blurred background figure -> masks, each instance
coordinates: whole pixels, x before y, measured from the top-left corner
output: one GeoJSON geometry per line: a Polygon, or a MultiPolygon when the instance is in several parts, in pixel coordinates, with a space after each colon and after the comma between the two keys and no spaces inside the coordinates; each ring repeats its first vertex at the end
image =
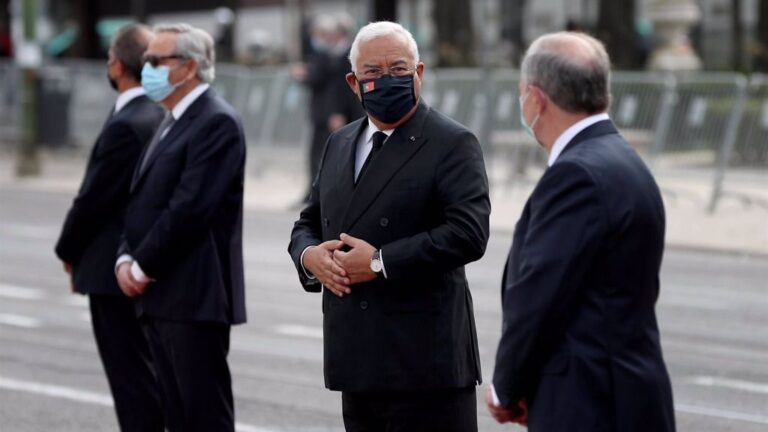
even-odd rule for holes
{"type": "Polygon", "coordinates": [[[300,202],[306,202],[309,198],[312,183],[315,178],[324,146],[331,132],[362,116],[363,112],[359,102],[355,96],[349,89],[344,78],[347,72],[351,70],[348,58],[350,43],[349,34],[353,29],[352,19],[347,15],[318,15],[311,21],[309,51],[306,62],[294,65],[291,70],[292,77],[305,85],[309,92],[309,117],[311,124],[311,131],[307,162],[309,178],[306,191],[300,202]]]}
{"type": "Polygon", "coordinates": [[[347,124],[363,116],[364,112],[360,103],[354,93],[350,91],[344,77],[351,69],[349,61],[349,54],[352,41],[350,37],[355,29],[353,20],[347,13],[342,13],[335,16],[336,24],[333,40],[332,56],[333,68],[331,82],[332,87],[329,91],[329,98],[332,105],[331,114],[328,121],[328,131],[331,133],[347,124]]]}
{"type": "Polygon", "coordinates": [[[235,15],[232,9],[227,7],[220,7],[214,10],[214,14],[216,25],[214,33],[215,44],[218,61],[225,62],[232,62],[234,59],[233,45],[234,41],[234,35],[235,15]]]}

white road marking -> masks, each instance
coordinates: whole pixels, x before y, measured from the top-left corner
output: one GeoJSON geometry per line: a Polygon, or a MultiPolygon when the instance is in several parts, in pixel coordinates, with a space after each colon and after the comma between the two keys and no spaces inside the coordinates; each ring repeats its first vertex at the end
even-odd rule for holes
{"type": "Polygon", "coordinates": [[[748,381],[738,380],[725,378],[706,376],[698,376],[688,379],[687,381],[696,385],[711,387],[718,387],[731,389],[760,394],[768,394],[768,384],[756,383],[748,381]]]}
{"type": "Polygon", "coordinates": [[[305,326],[301,325],[287,324],[285,325],[279,325],[274,327],[273,331],[279,334],[294,336],[304,337],[316,339],[323,339],[323,330],[320,328],[305,326]]]}
{"type": "Polygon", "coordinates": [[[660,307],[677,307],[687,309],[700,309],[708,311],[724,311],[734,309],[733,302],[724,301],[723,299],[719,299],[702,297],[694,297],[672,294],[661,295],[659,302],[660,307]]]}
{"type": "Polygon", "coordinates": [[[66,297],[62,300],[63,303],[70,306],[83,307],[89,307],[89,302],[88,297],[83,295],[78,294],[74,294],[66,297]]]}
{"type": "Polygon", "coordinates": [[[10,223],[8,224],[4,224],[2,231],[14,237],[37,239],[55,239],[61,229],[57,226],[49,225],[42,225],[19,223],[10,223]]]}
{"type": "MultiPolygon", "coordinates": [[[[23,392],[79,402],[84,403],[109,407],[113,406],[112,396],[84,390],[61,386],[13,379],[0,376],[0,389],[3,389],[23,392]]],[[[237,432],[277,432],[277,431],[248,424],[239,422],[235,424],[237,432]]]]}
{"type": "Polygon", "coordinates": [[[39,319],[26,316],[0,313],[0,324],[18,327],[29,328],[37,328],[41,327],[42,323],[39,319]]]}
{"type": "Polygon", "coordinates": [[[702,407],[684,404],[677,404],[676,402],[675,407],[676,411],[689,414],[699,415],[723,419],[732,420],[768,425],[768,417],[714,408],[702,407]]]}
{"type": "Polygon", "coordinates": [[[92,392],[66,387],[41,383],[17,380],[0,376],[0,388],[52,397],[97,405],[108,406],[113,406],[113,402],[110,396],[92,392]]]}
{"type": "Polygon", "coordinates": [[[42,290],[38,289],[5,284],[0,284],[0,297],[4,297],[9,298],[25,300],[36,300],[41,299],[46,296],[42,290]]]}

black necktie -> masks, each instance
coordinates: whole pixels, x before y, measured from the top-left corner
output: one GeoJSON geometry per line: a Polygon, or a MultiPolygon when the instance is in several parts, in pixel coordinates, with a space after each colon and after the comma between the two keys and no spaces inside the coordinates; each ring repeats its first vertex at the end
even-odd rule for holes
{"type": "Polygon", "coordinates": [[[366,171],[380,151],[382,149],[384,142],[388,136],[384,132],[378,131],[372,136],[372,147],[367,157],[362,166],[358,175],[355,183],[357,184],[363,176],[366,171]]]}
{"type": "Polygon", "coordinates": [[[162,140],[164,132],[170,128],[174,124],[175,120],[171,112],[168,112],[156,131],[156,132],[152,139],[148,145],[140,166],[140,173],[143,172],[149,159],[156,148],[158,143],[162,140]]]}

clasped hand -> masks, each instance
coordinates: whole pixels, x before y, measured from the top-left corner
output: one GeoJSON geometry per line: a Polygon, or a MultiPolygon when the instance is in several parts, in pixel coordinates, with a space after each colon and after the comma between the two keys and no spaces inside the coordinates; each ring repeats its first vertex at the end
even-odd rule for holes
{"type": "Polygon", "coordinates": [[[486,393],[486,403],[489,411],[496,421],[500,423],[517,423],[523,426],[527,426],[528,418],[528,409],[527,402],[523,400],[518,401],[516,405],[510,408],[508,408],[495,404],[492,395],[492,390],[489,386],[486,393]]]}
{"type": "Polygon", "coordinates": [[[376,250],[372,245],[365,241],[342,233],[340,239],[327,241],[306,251],[303,263],[305,269],[316,277],[318,281],[337,296],[342,297],[351,293],[350,285],[366,282],[376,278],[377,274],[372,271],[370,267],[371,258],[376,250]],[[344,251],[348,246],[348,250],[344,251]]]}
{"type": "Polygon", "coordinates": [[[148,283],[137,281],[131,273],[131,268],[132,262],[124,262],[118,267],[117,276],[118,284],[123,293],[130,298],[143,294],[146,290],[148,283]]]}

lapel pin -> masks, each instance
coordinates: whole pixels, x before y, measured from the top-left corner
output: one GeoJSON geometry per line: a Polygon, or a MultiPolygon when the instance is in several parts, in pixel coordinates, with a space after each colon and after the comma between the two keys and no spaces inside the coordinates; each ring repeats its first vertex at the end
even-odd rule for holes
{"type": "Polygon", "coordinates": [[[416,136],[410,136],[410,138],[409,138],[411,142],[414,142],[416,138],[414,137],[416,136]]]}

